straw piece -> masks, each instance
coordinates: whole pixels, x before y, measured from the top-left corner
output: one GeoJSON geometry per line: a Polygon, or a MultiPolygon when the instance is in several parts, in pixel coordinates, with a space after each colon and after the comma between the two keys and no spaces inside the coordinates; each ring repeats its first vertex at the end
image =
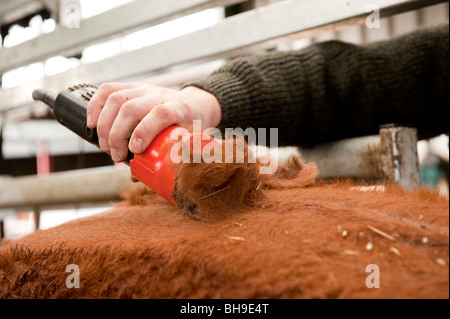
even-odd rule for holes
{"type": "Polygon", "coordinates": [[[223,191],[231,187],[232,186],[228,186],[219,190],[209,194],[202,197],[200,198],[203,199],[204,199],[211,196],[223,191]]]}
{"type": "Polygon", "coordinates": [[[372,226],[368,225],[367,228],[380,235],[390,240],[395,241],[395,238],[392,236],[372,226]]]}

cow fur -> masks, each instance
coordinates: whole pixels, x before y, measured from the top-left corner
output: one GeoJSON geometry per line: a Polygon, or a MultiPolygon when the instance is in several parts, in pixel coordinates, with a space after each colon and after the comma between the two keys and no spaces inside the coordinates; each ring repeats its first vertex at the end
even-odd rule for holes
{"type": "Polygon", "coordinates": [[[136,184],[113,209],[103,213],[69,222],[45,231],[38,231],[21,239],[4,244],[0,249],[0,298],[449,298],[449,213],[448,200],[425,188],[409,191],[385,182],[380,188],[364,191],[347,181],[328,182],[316,180],[317,170],[314,164],[305,165],[293,157],[272,176],[257,175],[257,164],[181,164],[177,185],[179,194],[189,205],[178,207],[163,199],[143,185],[136,184]],[[80,288],[66,288],[67,275],[66,266],[74,263],[80,268],[80,288]],[[366,266],[377,264],[380,271],[380,288],[368,288],[366,266]]]}

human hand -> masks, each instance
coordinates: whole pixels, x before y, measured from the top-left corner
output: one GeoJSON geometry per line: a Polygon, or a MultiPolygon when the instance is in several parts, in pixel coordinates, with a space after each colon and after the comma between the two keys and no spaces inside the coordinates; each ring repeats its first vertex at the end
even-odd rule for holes
{"type": "Polygon", "coordinates": [[[139,82],[131,83],[108,83],[102,84],[87,105],[87,126],[92,129],[97,128],[100,148],[105,152],[109,153],[114,161],[119,162],[125,160],[129,150],[136,155],[145,151],[157,134],[172,124],[192,124],[192,120],[201,120],[202,127],[215,127],[219,125],[221,117],[220,105],[215,96],[210,93],[193,86],[189,86],[181,90],[175,90],[139,82]]]}

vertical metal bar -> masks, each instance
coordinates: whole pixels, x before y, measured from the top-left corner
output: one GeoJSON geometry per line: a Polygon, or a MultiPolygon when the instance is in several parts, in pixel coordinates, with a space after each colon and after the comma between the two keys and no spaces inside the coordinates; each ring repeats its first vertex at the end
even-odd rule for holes
{"type": "Polygon", "coordinates": [[[419,161],[417,151],[417,142],[418,140],[416,128],[397,126],[390,124],[380,128],[380,160],[381,169],[386,178],[388,178],[408,189],[420,186],[421,184],[419,165],[419,161]]]}
{"type": "Polygon", "coordinates": [[[4,237],[4,222],[1,218],[0,223],[0,244],[1,246],[1,241],[4,237]]]}
{"type": "Polygon", "coordinates": [[[38,230],[40,226],[41,209],[40,207],[34,207],[35,226],[35,230],[38,230]]]}

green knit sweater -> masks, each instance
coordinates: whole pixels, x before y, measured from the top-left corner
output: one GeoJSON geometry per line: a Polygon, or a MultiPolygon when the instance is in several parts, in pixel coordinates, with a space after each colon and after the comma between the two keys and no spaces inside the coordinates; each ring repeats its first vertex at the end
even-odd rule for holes
{"type": "Polygon", "coordinates": [[[310,146],[334,140],[351,137],[378,134],[380,125],[394,123],[418,127],[419,138],[426,138],[448,132],[448,120],[446,115],[449,105],[449,24],[442,26],[424,29],[387,41],[373,43],[363,46],[336,41],[315,44],[301,50],[289,52],[272,52],[262,55],[235,59],[205,78],[187,85],[193,85],[212,93],[218,98],[222,109],[221,129],[241,127],[265,128],[276,127],[279,131],[278,145],[295,145],[310,146]]]}

